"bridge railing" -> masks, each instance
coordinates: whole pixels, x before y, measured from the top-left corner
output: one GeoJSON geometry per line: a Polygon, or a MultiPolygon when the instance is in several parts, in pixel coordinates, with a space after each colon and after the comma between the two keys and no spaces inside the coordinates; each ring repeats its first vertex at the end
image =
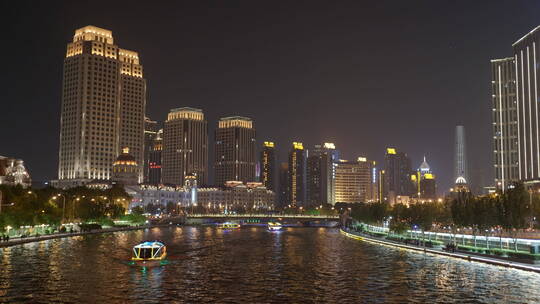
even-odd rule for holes
{"type": "Polygon", "coordinates": [[[187,214],[186,216],[189,218],[299,218],[301,219],[305,218],[324,219],[337,219],[340,217],[337,215],[292,215],[270,214],[187,214]]]}

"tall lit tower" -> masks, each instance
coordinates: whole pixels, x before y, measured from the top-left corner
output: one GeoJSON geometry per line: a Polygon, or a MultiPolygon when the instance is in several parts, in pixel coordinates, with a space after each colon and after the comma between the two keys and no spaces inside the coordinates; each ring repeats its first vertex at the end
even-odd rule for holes
{"type": "Polygon", "coordinates": [[[220,186],[224,185],[226,181],[234,181],[251,182],[255,181],[256,153],[256,131],[253,126],[253,121],[249,118],[236,116],[222,118],[219,120],[218,127],[215,132],[215,184],[220,186]]]}
{"type": "Polygon", "coordinates": [[[455,142],[454,165],[454,179],[458,185],[458,178],[460,184],[463,184],[463,181],[468,182],[468,174],[466,146],[465,127],[458,124],[455,131],[455,142]]]}
{"type": "Polygon", "coordinates": [[[305,151],[302,143],[298,142],[293,142],[293,147],[289,154],[289,163],[288,167],[289,171],[289,191],[290,199],[289,201],[291,205],[299,207],[304,207],[306,200],[306,151],[305,151]]]}
{"type": "Polygon", "coordinates": [[[170,184],[183,185],[185,181],[185,176],[196,176],[198,184],[203,185],[207,184],[208,150],[208,140],[207,123],[205,119],[202,110],[188,107],[171,109],[164,124],[163,135],[162,168],[161,179],[163,183],[170,184]]]}
{"type": "Polygon", "coordinates": [[[536,180],[540,179],[540,134],[539,125],[540,115],[538,103],[539,97],[538,90],[540,78],[539,63],[540,25],[513,44],[513,50],[515,63],[515,67],[517,110],[517,126],[518,138],[517,142],[518,158],[518,175],[520,180],[536,180]]]}
{"type": "Polygon", "coordinates": [[[109,180],[112,175],[112,166],[123,147],[127,147],[139,166],[138,179],[142,181],[144,126],[144,117],[146,102],[146,81],[143,77],[143,69],[136,52],[122,49],[115,45],[111,31],[92,26],[86,26],[76,30],[72,42],[68,44],[64,62],[58,175],[58,185],[62,187],[81,185],[95,179],[109,180]]]}
{"type": "Polygon", "coordinates": [[[144,150],[143,173],[143,179],[145,183],[149,183],[150,167],[150,155],[152,151],[154,142],[156,138],[158,130],[158,126],[157,121],[152,120],[145,116],[144,125],[144,150]]]}
{"type": "Polygon", "coordinates": [[[275,146],[274,142],[265,141],[263,144],[260,161],[261,167],[261,181],[267,189],[271,190],[275,192],[276,188],[276,161],[275,146]]]}
{"type": "Polygon", "coordinates": [[[306,177],[306,201],[308,205],[315,206],[322,204],[335,204],[335,192],[334,188],[335,184],[336,168],[336,164],[339,159],[339,149],[338,151],[333,143],[325,143],[322,145],[315,145],[314,149],[310,151],[308,158],[307,156],[306,177]]]}
{"type": "Polygon", "coordinates": [[[387,148],[385,156],[384,183],[382,186],[383,190],[383,197],[391,203],[394,203],[397,196],[411,196],[415,192],[410,178],[411,172],[411,161],[405,152],[399,152],[394,148],[387,148]]]}
{"type": "Polygon", "coordinates": [[[497,59],[491,60],[492,74],[492,112],[493,134],[494,167],[495,171],[495,183],[498,188],[504,191],[510,183],[519,179],[518,168],[519,164],[518,159],[518,123],[516,93],[515,58],[511,57],[509,58],[497,59]]]}

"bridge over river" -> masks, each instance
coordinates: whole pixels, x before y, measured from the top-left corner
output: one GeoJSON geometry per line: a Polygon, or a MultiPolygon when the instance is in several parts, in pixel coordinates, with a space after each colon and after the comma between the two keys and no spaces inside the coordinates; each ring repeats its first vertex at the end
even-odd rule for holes
{"type": "Polygon", "coordinates": [[[335,226],[339,219],[339,215],[310,215],[300,214],[302,215],[294,214],[187,214],[186,217],[187,223],[200,223],[198,224],[232,221],[236,221],[245,224],[251,224],[266,223],[270,221],[281,221],[284,225],[297,226],[335,226]]]}

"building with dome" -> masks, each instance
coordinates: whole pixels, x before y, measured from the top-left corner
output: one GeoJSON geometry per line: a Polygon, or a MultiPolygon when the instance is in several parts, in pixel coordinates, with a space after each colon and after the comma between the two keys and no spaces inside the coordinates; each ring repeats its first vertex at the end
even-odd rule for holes
{"type": "Polygon", "coordinates": [[[424,155],[423,161],[417,170],[416,174],[411,174],[411,180],[416,190],[416,195],[418,199],[425,199],[429,200],[432,199],[436,199],[437,195],[436,186],[436,181],[435,176],[432,172],[430,167],[426,160],[426,158],[424,155]]]}
{"type": "Polygon", "coordinates": [[[31,186],[31,179],[29,174],[24,165],[23,160],[19,159],[11,158],[0,156],[0,184],[16,186],[14,185],[21,185],[26,188],[31,186]]]}
{"type": "Polygon", "coordinates": [[[121,154],[117,158],[113,165],[112,181],[121,184],[125,186],[134,185],[138,185],[139,181],[140,172],[139,167],[134,157],[129,153],[129,147],[124,147],[121,154]]]}

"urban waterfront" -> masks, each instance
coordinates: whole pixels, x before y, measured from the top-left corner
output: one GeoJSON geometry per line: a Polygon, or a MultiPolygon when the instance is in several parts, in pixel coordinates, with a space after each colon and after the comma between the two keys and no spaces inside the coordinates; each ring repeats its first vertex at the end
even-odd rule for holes
{"type": "Polygon", "coordinates": [[[245,227],[235,230],[222,230],[211,227],[194,227],[184,226],[102,234],[52,240],[5,248],[0,251],[0,302],[15,302],[49,303],[53,302],[114,303],[134,302],[141,303],[169,302],[203,303],[207,302],[234,303],[310,303],[333,302],[349,303],[370,302],[419,302],[442,303],[454,302],[497,303],[536,303],[540,301],[540,274],[429,255],[371,244],[348,238],[340,234],[338,229],[316,228],[289,228],[280,232],[269,232],[261,227],[245,227]],[[144,239],[160,239],[168,245],[169,264],[160,267],[142,268],[128,264],[132,246],[144,239]]]}

